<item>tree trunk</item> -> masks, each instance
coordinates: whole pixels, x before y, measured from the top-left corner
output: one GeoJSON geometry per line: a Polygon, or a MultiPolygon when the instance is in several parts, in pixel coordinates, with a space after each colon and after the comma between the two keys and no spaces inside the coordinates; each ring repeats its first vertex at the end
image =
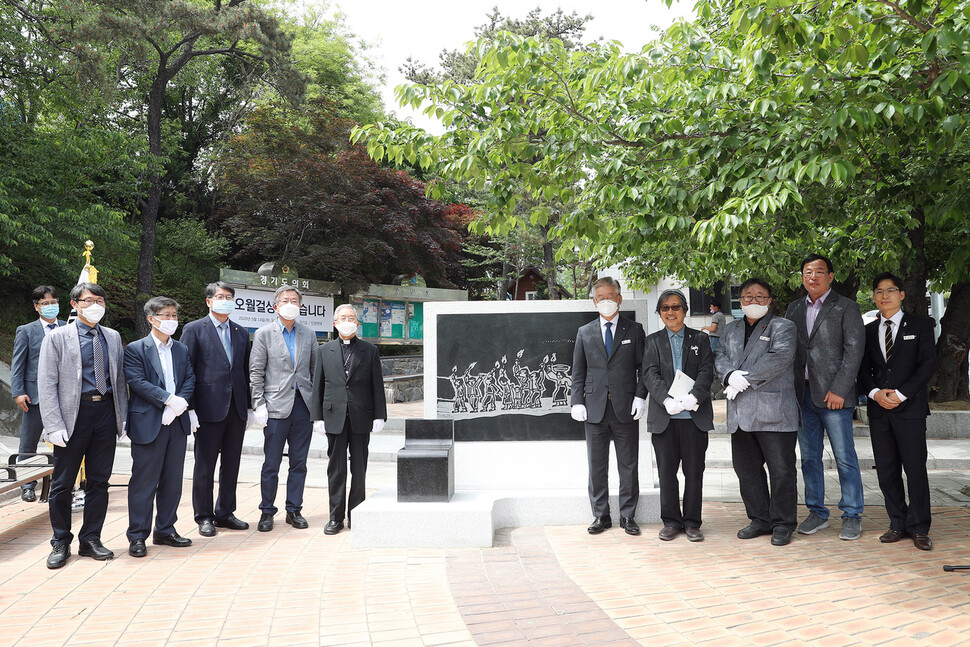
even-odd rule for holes
{"type": "Polygon", "coordinates": [[[909,238],[912,244],[912,256],[903,262],[900,270],[904,285],[905,298],[901,306],[904,312],[925,317],[928,313],[929,303],[926,292],[927,278],[927,267],[925,249],[925,215],[921,207],[915,207],[910,214],[919,222],[918,226],[905,232],[904,235],[909,238]]]}
{"type": "Polygon", "coordinates": [[[930,400],[937,402],[943,402],[957,400],[970,400],[970,384],[968,384],[968,348],[970,348],[970,281],[953,284],[946,312],[941,321],[941,334],[937,344],[937,371],[930,383],[930,400]]]}
{"type": "Polygon", "coordinates": [[[549,224],[540,227],[543,243],[543,273],[546,279],[548,300],[559,300],[561,295],[558,293],[557,284],[557,277],[553,245],[548,236],[550,228],[549,224]]]}
{"type": "MultiPolygon", "coordinates": [[[[150,332],[148,321],[143,315],[143,305],[152,295],[153,286],[154,260],[156,248],[156,227],[161,199],[161,170],[153,164],[148,177],[149,189],[141,211],[142,234],[137,274],[134,317],[136,333],[141,338],[150,332]]],[[[154,163],[159,163],[162,155],[161,117],[166,83],[161,72],[156,79],[149,94],[147,121],[149,148],[154,163]]]]}

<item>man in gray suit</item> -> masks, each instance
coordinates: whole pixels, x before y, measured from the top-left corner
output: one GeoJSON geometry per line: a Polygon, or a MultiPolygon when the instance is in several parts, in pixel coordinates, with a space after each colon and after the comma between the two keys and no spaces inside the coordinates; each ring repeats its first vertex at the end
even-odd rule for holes
{"type": "MultiPolygon", "coordinates": [[[[64,321],[57,319],[59,308],[56,288],[49,286],[39,286],[33,290],[32,297],[33,306],[39,316],[38,320],[19,326],[16,331],[11,368],[11,391],[15,404],[23,411],[18,454],[35,454],[43,427],[38,402],[37,375],[39,355],[43,341],[48,334],[59,326],[65,325],[64,321]]],[[[36,481],[22,485],[22,501],[33,502],[37,499],[35,491],[36,481]]]]}
{"type": "Polygon", "coordinates": [[[841,489],[839,508],[843,511],[840,539],[855,540],[861,538],[861,518],[864,503],[861,476],[853,440],[852,419],[857,398],[855,384],[865,350],[865,332],[859,305],[830,289],[834,278],[832,261],[813,253],[802,262],[802,281],[808,295],[789,304],[785,317],[795,323],[799,335],[795,369],[796,393],[801,403],[802,426],[798,435],[808,517],[797,528],[801,534],[812,534],[829,526],[829,510],[824,503],[823,439],[827,433],[837,465],[841,489]]]}
{"type": "Polygon", "coordinates": [[[659,534],[660,540],[671,541],[683,530],[691,542],[704,541],[701,525],[703,476],[709,432],[714,430],[711,391],[713,379],[713,354],[707,335],[684,324],[687,312],[687,299],[680,290],[666,290],[659,296],[657,310],[666,328],[646,337],[643,364],[643,381],[648,392],[647,429],[651,434],[658,468],[661,497],[661,519],[664,525],[659,534]],[[694,381],[690,392],[668,395],[678,370],[694,381]],[[682,467],[685,483],[682,510],[680,504],[680,488],[677,473],[682,467]]]}
{"type": "Polygon", "coordinates": [[[42,345],[38,368],[38,387],[39,405],[47,440],[54,445],[54,468],[49,502],[51,523],[53,531],[52,551],[47,561],[48,568],[61,568],[70,556],[72,489],[81,464],[84,459],[87,482],[82,526],[79,533],[79,555],[101,560],[113,559],[114,553],[103,546],[100,538],[108,503],[108,483],[113,467],[116,439],[125,435],[124,421],[127,414],[127,395],[121,338],[118,332],[98,324],[104,315],[107,295],[103,287],[92,283],[80,283],[71,290],[71,303],[79,318],[72,324],[58,328],[47,335],[42,345]]]}
{"type": "Polygon", "coordinates": [[[618,309],[622,300],[619,283],[608,276],[593,283],[593,302],[599,314],[595,320],[579,328],[574,350],[571,401],[571,416],[578,421],[584,421],[589,465],[589,494],[594,521],[588,528],[589,534],[598,534],[612,526],[608,496],[608,471],[609,443],[613,440],[620,480],[619,493],[620,525],[630,535],[640,535],[640,530],[634,519],[639,497],[638,469],[639,431],[637,422],[643,413],[646,388],[640,381],[645,335],[642,325],[619,315],[618,309]]]}
{"type": "Polygon", "coordinates": [[[301,513],[306,473],[306,462],[312,433],[310,411],[312,392],[311,378],[314,366],[316,341],[314,332],[307,326],[297,322],[302,303],[302,293],[294,286],[281,286],[274,295],[274,307],[279,316],[278,320],[259,328],[254,336],[250,360],[250,380],[256,425],[264,427],[264,460],[261,472],[261,515],[257,528],[262,533],[273,529],[275,515],[278,510],[274,504],[278,488],[279,472],[284,446],[288,444],[289,468],[287,479],[286,522],[297,529],[308,528],[308,523],[301,513]]]}
{"type": "Polygon", "coordinates": [[[770,533],[772,545],[789,545],[797,520],[797,485],[795,448],[798,425],[798,405],[794,390],[793,363],[798,342],[794,323],[770,313],[772,294],[770,286],[759,278],[750,278],[740,286],[740,300],[745,317],[726,324],[715,354],[715,372],[726,386],[727,408],[727,431],[731,433],[733,465],[739,480],[740,492],[751,523],[736,534],[741,539],[750,539],[770,533]]]}

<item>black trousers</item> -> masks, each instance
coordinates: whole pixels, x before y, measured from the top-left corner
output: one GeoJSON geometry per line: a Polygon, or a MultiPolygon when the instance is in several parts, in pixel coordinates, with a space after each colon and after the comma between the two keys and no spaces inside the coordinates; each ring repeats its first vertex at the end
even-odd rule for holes
{"type": "Polygon", "coordinates": [[[797,521],[797,480],[795,450],[798,434],[794,432],[783,432],[745,431],[740,429],[731,435],[733,465],[739,480],[740,492],[748,517],[753,525],[766,529],[781,527],[794,531],[797,521]],[[767,466],[768,474],[766,479],[765,466],[767,466]]]}
{"type": "Polygon", "coordinates": [[[608,482],[609,445],[612,439],[615,451],[619,478],[619,506],[621,517],[635,518],[639,495],[638,466],[639,444],[639,425],[638,421],[621,422],[617,419],[611,403],[607,403],[604,419],[598,423],[585,422],[585,430],[589,470],[589,482],[588,489],[593,517],[610,517],[608,482]]]}
{"type": "Polygon", "coordinates": [[[659,476],[661,504],[661,519],[665,526],[700,528],[702,521],[702,504],[703,474],[705,467],[705,455],[709,442],[708,433],[697,428],[692,419],[671,419],[664,432],[652,435],[659,476]],[[682,468],[684,476],[683,510],[680,504],[680,486],[677,471],[682,468]]]}
{"type": "Polygon", "coordinates": [[[195,435],[193,480],[192,493],[195,523],[201,523],[206,520],[224,520],[234,513],[237,505],[236,492],[242,445],[244,440],[246,419],[240,418],[233,399],[226,418],[217,422],[201,422],[195,435]],[[217,459],[219,462],[219,486],[218,497],[213,507],[214,481],[217,459]]]}
{"type": "Polygon", "coordinates": [[[83,521],[78,536],[80,541],[89,541],[100,538],[108,503],[108,485],[113,466],[117,433],[114,405],[110,399],[100,402],[81,401],[74,429],[66,447],[54,447],[54,466],[49,502],[50,519],[53,531],[52,545],[63,542],[68,544],[73,540],[71,514],[73,496],[72,491],[82,460],[85,462],[86,483],[83,521]]]}
{"type": "Polygon", "coordinates": [[[329,495],[330,521],[342,522],[345,516],[350,520],[350,514],[355,507],[364,501],[366,492],[366,472],[369,450],[370,429],[367,433],[352,433],[351,424],[348,415],[341,433],[335,434],[328,433],[328,464],[327,468],[329,495]],[[348,499],[347,488],[348,449],[350,458],[351,484],[348,499]]]}
{"type": "Polygon", "coordinates": [[[187,438],[181,425],[172,424],[162,426],[156,438],[150,443],[142,444],[131,442],[132,472],[128,489],[129,524],[126,535],[129,541],[148,538],[150,533],[162,536],[168,536],[176,532],[177,510],[181,497],[187,438]],[[155,510],[155,522],[152,530],[152,517],[153,505],[155,510]]]}
{"type": "Polygon", "coordinates": [[[912,534],[928,534],[931,523],[931,510],[927,470],[926,418],[904,419],[890,415],[870,419],[871,440],[879,485],[884,497],[891,529],[912,534]],[[909,493],[909,505],[906,501],[902,476],[904,469],[909,493]]]}

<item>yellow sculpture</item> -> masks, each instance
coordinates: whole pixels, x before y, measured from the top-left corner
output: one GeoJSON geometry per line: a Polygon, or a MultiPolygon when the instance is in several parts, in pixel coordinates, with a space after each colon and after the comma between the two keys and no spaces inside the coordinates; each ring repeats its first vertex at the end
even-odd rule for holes
{"type": "Polygon", "coordinates": [[[81,276],[79,282],[84,282],[97,283],[98,270],[91,264],[92,251],[94,247],[94,243],[90,240],[85,241],[85,242],[85,251],[81,254],[86,258],[86,263],[82,270],[81,276]],[[87,277],[85,280],[85,273],[87,277]]]}

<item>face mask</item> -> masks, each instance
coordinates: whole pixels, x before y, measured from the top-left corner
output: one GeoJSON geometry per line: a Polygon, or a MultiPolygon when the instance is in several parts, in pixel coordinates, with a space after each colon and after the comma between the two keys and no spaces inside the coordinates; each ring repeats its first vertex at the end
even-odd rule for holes
{"type": "Polygon", "coordinates": [[[336,322],[335,326],[339,333],[344,336],[349,336],[356,333],[358,327],[357,323],[346,321],[336,322]]]}
{"type": "Polygon", "coordinates": [[[598,312],[604,317],[608,318],[614,315],[617,311],[619,306],[617,302],[605,299],[598,302],[595,307],[598,312]]]}
{"type": "Polygon", "coordinates": [[[93,324],[97,324],[103,317],[105,313],[105,307],[98,304],[92,304],[80,311],[80,313],[85,319],[93,324]]]}
{"type": "Polygon", "coordinates": [[[212,311],[219,314],[230,314],[235,310],[235,306],[232,300],[213,300],[212,311]]]}
{"type": "Polygon", "coordinates": [[[52,319],[56,318],[59,313],[59,304],[52,304],[48,305],[41,306],[40,313],[43,318],[48,319],[52,319]]]}
{"type": "Polygon", "coordinates": [[[178,327],[178,320],[157,320],[159,323],[159,325],[155,327],[162,333],[166,335],[170,336],[175,333],[178,327]]]}
{"type": "Polygon", "coordinates": [[[762,305],[754,303],[742,305],[742,311],[749,319],[756,320],[762,318],[768,313],[769,307],[766,305],[762,305]]]}
{"type": "Polygon", "coordinates": [[[287,303],[277,307],[277,311],[280,317],[287,320],[295,320],[299,315],[301,307],[295,304],[287,303]]]}

